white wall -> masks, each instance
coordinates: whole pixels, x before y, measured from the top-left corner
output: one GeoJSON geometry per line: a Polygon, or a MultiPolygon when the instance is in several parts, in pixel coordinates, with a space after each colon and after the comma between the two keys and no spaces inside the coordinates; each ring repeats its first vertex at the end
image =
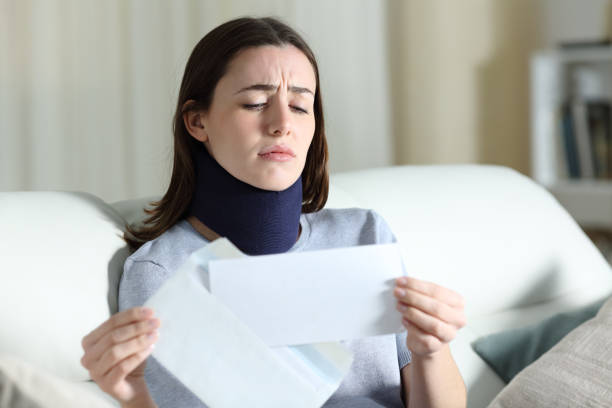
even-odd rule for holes
{"type": "Polygon", "coordinates": [[[317,54],[320,65],[332,172],[403,163],[491,163],[507,165],[529,175],[529,96],[528,60],[533,50],[554,46],[560,41],[610,37],[612,0],[306,0],[190,0],[176,1],[152,0],[0,0],[0,190],[86,190],[110,201],[164,193],[171,169],[171,120],[184,65],[193,46],[210,29],[228,19],[247,14],[279,16],[301,32],[317,54]]]}

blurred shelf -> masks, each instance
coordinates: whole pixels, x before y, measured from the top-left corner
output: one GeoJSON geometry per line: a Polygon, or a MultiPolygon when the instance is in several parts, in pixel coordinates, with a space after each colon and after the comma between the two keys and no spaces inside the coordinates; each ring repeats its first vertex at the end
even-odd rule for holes
{"type": "MultiPolygon", "coordinates": [[[[553,49],[536,53],[532,57],[530,63],[531,164],[533,178],[548,189],[584,229],[612,230],[612,180],[604,178],[570,178],[567,154],[568,146],[563,137],[563,113],[562,108],[567,102],[586,101],[607,101],[612,104],[612,46],[571,48],[569,49],[553,49]]],[[[608,126],[609,160],[612,165],[612,124],[608,126]]],[[[580,174],[587,175],[580,166],[580,174]]],[[[579,156],[579,162],[586,156],[579,156]]],[[[575,127],[572,136],[576,137],[575,127]]]]}
{"type": "Polygon", "coordinates": [[[612,181],[604,180],[591,180],[581,179],[579,180],[558,180],[552,185],[547,187],[550,192],[554,195],[561,204],[583,228],[606,229],[612,229],[612,181]]]}

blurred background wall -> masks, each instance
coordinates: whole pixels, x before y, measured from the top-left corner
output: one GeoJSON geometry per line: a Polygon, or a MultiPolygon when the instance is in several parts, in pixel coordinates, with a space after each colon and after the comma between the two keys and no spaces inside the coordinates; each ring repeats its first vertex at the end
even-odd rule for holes
{"type": "Polygon", "coordinates": [[[244,15],[280,17],[303,34],[317,56],[320,67],[332,172],[397,164],[490,163],[509,166],[529,175],[529,56],[534,50],[556,46],[561,41],[609,38],[612,0],[247,0],[102,0],[0,0],[0,190],[75,190],[92,192],[109,202],[164,193],[172,166],[171,122],[184,65],[194,45],[208,30],[229,19],[244,15]]]}

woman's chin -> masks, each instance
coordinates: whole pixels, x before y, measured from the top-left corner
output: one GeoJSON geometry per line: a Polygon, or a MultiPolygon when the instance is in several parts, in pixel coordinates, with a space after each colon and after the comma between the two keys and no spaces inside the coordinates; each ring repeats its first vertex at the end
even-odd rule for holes
{"type": "Polygon", "coordinates": [[[268,177],[262,180],[258,180],[250,184],[256,187],[264,190],[281,192],[285,190],[292,186],[295,183],[299,176],[295,177],[275,177],[277,178],[268,177]]]}
{"type": "Polygon", "coordinates": [[[265,183],[255,186],[263,190],[280,192],[285,190],[289,188],[294,183],[271,183],[267,182],[269,183],[265,183]]]}

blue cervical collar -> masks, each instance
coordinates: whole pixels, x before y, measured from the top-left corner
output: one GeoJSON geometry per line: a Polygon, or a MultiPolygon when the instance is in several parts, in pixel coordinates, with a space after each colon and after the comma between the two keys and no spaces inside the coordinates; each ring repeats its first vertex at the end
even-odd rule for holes
{"type": "Polygon", "coordinates": [[[302,202],[302,180],[301,175],[294,184],[283,191],[278,192],[259,189],[236,178],[228,172],[210,155],[202,143],[194,153],[194,163],[196,180],[195,190],[188,214],[196,217],[204,224],[222,237],[226,237],[243,252],[249,255],[260,255],[286,252],[294,245],[298,237],[302,202]]]}

